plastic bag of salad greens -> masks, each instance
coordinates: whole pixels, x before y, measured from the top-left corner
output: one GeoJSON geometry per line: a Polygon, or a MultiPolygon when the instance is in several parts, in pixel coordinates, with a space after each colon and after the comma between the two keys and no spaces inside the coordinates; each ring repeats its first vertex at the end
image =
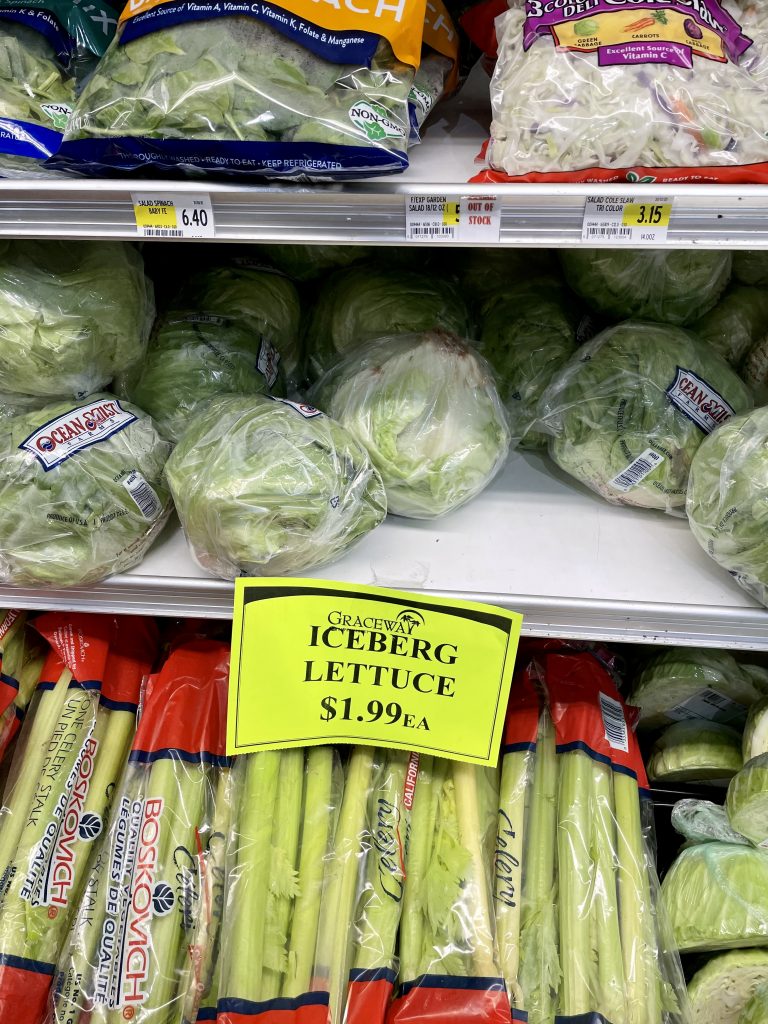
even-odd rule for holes
{"type": "Polygon", "coordinates": [[[439,329],[465,337],[471,336],[469,311],[454,282],[440,276],[366,263],[339,271],[325,282],[310,313],[305,333],[308,359],[316,377],[330,367],[339,356],[345,356],[368,339],[439,329]]]}
{"type": "Polygon", "coordinates": [[[707,553],[733,576],[738,584],[764,604],[768,604],[768,535],[765,528],[768,521],[768,408],[759,408],[746,415],[733,418],[704,441],[693,460],[687,502],[688,520],[694,536],[707,553]]]}
{"type": "Polygon", "coordinates": [[[707,342],[734,367],[738,368],[744,357],[768,331],[768,291],[761,287],[749,287],[738,284],[732,284],[713,309],[691,325],[691,329],[698,337],[707,342]]]}
{"type": "Polygon", "coordinates": [[[725,361],[705,343],[680,328],[662,324],[628,321],[606,330],[585,345],[558,371],[539,403],[539,428],[550,434],[549,454],[561,468],[613,504],[652,508],[680,515],[685,502],[689,469],[695,453],[710,432],[735,414],[751,409],[752,399],[745,385],[725,361]]]}
{"type": "Polygon", "coordinates": [[[1,241],[0,246],[0,392],[47,397],[64,396],[82,398],[108,385],[112,378],[143,357],[154,318],[153,287],[144,274],[142,257],[132,245],[120,242],[58,241],[1,241]]]}
{"type": "Polygon", "coordinates": [[[92,169],[213,171],[233,175],[261,175],[306,180],[331,180],[402,171],[406,168],[409,127],[408,97],[420,56],[425,0],[403,0],[380,4],[376,11],[349,5],[341,10],[303,0],[282,0],[279,5],[229,5],[205,9],[176,2],[157,5],[151,0],[139,0],[123,10],[114,40],[78,100],[60,152],[61,163],[85,164],[92,169]]]}
{"type": "Polygon", "coordinates": [[[748,675],[727,651],[681,647],[664,650],[652,656],[634,680],[629,702],[640,708],[639,727],[643,729],[655,729],[676,722],[696,719],[738,726],[745,720],[749,706],[760,697],[760,692],[748,675]]]}
{"type": "Polygon", "coordinates": [[[160,532],[171,511],[170,494],[162,472],[171,446],[158,434],[150,418],[139,409],[108,394],[96,394],[79,406],[71,401],[46,406],[35,412],[0,420],[0,579],[6,583],[30,586],[68,586],[90,584],[136,565],[160,532]]]}
{"type": "Polygon", "coordinates": [[[511,434],[526,448],[546,448],[548,437],[535,429],[538,401],[555,374],[575,352],[578,317],[573,300],[563,285],[554,277],[537,277],[508,284],[494,300],[489,297],[482,317],[479,348],[496,372],[500,394],[509,414],[511,434]]]}
{"type": "Polygon", "coordinates": [[[178,297],[175,306],[207,313],[233,320],[276,348],[280,356],[283,372],[290,383],[295,380],[300,360],[300,346],[299,342],[301,309],[299,295],[295,285],[285,276],[259,261],[237,256],[228,263],[202,270],[192,275],[178,297]]]}
{"type": "Polygon", "coordinates": [[[437,331],[373,339],[338,362],[316,385],[311,395],[366,448],[383,479],[389,512],[413,518],[433,519],[460,507],[481,492],[501,469],[509,451],[510,435],[507,419],[489,366],[469,344],[447,333],[437,331]]]}
{"type": "Polygon", "coordinates": [[[255,396],[225,396],[209,402],[184,435],[168,463],[166,473],[180,519],[195,559],[207,571],[228,579],[241,575],[292,575],[331,562],[384,520],[387,505],[381,480],[364,448],[339,424],[310,405],[255,396]]]}
{"type": "Polygon", "coordinates": [[[411,122],[411,142],[419,142],[422,126],[437,102],[456,88],[459,76],[459,36],[450,14],[442,0],[430,0],[426,5],[424,25],[422,58],[409,95],[409,106],[411,122]]]}
{"type": "Polygon", "coordinates": [[[647,764],[648,775],[652,781],[675,782],[729,780],[742,768],[741,739],[740,733],[727,725],[695,719],[677,722],[671,725],[657,738],[647,764]]]}
{"type": "Polygon", "coordinates": [[[151,416],[162,436],[176,444],[186,430],[195,423],[197,414],[206,402],[223,394],[284,394],[280,355],[274,346],[242,321],[201,313],[177,311],[165,315],[158,321],[152,341],[136,382],[130,389],[130,399],[151,416]]]}
{"type": "Polygon", "coordinates": [[[730,280],[733,260],[729,252],[695,250],[573,249],[561,251],[560,258],[567,282],[589,305],[599,312],[618,319],[629,318],[644,319],[679,325],[691,323],[713,308],[730,280]]]}

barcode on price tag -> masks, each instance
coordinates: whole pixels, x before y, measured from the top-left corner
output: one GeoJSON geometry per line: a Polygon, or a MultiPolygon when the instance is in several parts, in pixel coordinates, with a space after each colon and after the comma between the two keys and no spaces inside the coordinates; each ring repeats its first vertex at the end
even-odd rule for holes
{"type": "Polygon", "coordinates": [[[615,489],[625,492],[640,483],[664,460],[664,456],[649,448],[636,458],[620,473],[609,482],[615,489]]]}
{"type": "Polygon", "coordinates": [[[190,238],[215,238],[214,216],[209,194],[157,193],[132,193],[132,200],[137,232],[141,237],[161,239],[190,238]]]}
{"type": "Polygon", "coordinates": [[[582,227],[582,241],[595,245],[658,245],[666,241],[672,212],[672,198],[650,195],[646,196],[591,196],[586,199],[582,227]]]}
{"type": "Polygon", "coordinates": [[[498,243],[500,234],[500,204],[497,196],[464,196],[441,194],[420,194],[406,197],[406,241],[498,243]]]}

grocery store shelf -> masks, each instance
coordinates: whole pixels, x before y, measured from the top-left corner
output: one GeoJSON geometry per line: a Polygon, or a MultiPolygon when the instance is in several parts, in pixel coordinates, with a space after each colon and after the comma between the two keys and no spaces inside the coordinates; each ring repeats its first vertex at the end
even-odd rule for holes
{"type": "MultiPolygon", "coordinates": [[[[341,560],[312,576],[365,583],[492,603],[524,613],[526,634],[654,643],[672,643],[768,650],[768,611],[754,603],[696,544],[684,520],[638,510],[613,507],[564,479],[546,459],[534,454],[513,454],[503,474],[473,503],[440,521],[422,522],[392,517],[341,560]]],[[[171,526],[138,569],[89,589],[32,591],[0,587],[0,605],[226,618],[232,614],[232,586],[203,574],[191,561],[179,529],[171,526]]]]}
{"type": "MultiPolygon", "coordinates": [[[[479,168],[476,157],[489,132],[488,79],[479,66],[459,96],[437,108],[422,144],[412,150],[412,163],[406,174],[341,185],[308,186],[272,184],[248,187],[199,181],[159,181],[143,179],[70,179],[0,180],[0,237],[136,238],[131,191],[210,193],[218,240],[378,244],[397,244],[405,242],[407,196],[437,189],[452,195],[497,195],[501,197],[500,245],[567,247],[580,244],[584,202],[588,195],[627,195],[627,185],[466,185],[479,168]]],[[[647,189],[673,197],[674,205],[667,245],[674,247],[768,247],[768,186],[679,185],[630,187],[634,193],[647,189]]]]}

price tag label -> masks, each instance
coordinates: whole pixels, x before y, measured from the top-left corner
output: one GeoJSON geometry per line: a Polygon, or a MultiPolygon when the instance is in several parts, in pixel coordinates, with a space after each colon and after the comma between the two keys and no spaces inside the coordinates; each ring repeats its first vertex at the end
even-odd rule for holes
{"type": "Polygon", "coordinates": [[[592,244],[621,245],[659,245],[666,241],[672,213],[673,203],[672,198],[661,196],[626,196],[622,197],[596,196],[587,198],[585,205],[582,230],[582,241],[592,244]]]}
{"type": "Polygon", "coordinates": [[[498,243],[500,235],[500,203],[497,196],[461,196],[441,194],[421,194],[406,197],[406,241],[498,243]]]}
{"type": "Polygon", "coordinates": [[[147,238],[215,238],[214,216],[209,194],[161,193],[132,193],[132,199],[137,231],[140,236],[147,238]]]}
{"type": "Polygon", "coordinates": [[[485,766],[496,765],[522,620],[522,615],[487,605],[425,597],[382,588],[313,580],[262,579],[236,580],[226,751],[230,754],[324,744],[349,743],[409,750],[485,766]]]}

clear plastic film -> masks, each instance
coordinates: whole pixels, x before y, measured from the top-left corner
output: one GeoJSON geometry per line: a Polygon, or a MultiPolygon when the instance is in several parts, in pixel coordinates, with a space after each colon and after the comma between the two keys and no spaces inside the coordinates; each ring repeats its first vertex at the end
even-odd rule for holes
{"type": "Polygon", "coordinates": [[[141,256],[132,244],[115,242],[17,240],[0,242],[0,392],[47,397],[82,398],[107,386],[114,376],[144,357],[154,317],[153,287],[145,276],[141,256]]]}
{"type": "Polygon", "coordinates": [[[440,99],[454,91],[459,80],[459,36],[450,14],[442,0],[429,0],[426,6],[423,35],[423,45],[421,59],[409,96],[409,106],[411,126],[411,143],[420,141],[422,126],[440,99]]]}
{"type": "Polygon", "coordinates": [[[426,333],[383,337],[369,341],[338,362],[316,385],[311,396],[367,449],[386,489],[388,511],[405,517],[429,519],[444,515],[471,500],[491,482],[505,462],[511,444],[508,420],[490,367],[469,343],[440,330],[426,333]]]}
{"type": "Polygon", "coordinates": [[[695,538],[706,552],[735,578],[737,583],[764,604],[768,604],[768,537],[765,526],[768,509],[768,462],[766,458],[766,442],[768,438],[768,408],[759,408],[748,414],[735,417],[706,439],[693,459],[686,508],[689,524],[695,538]]]}
{"type": "Polygon", "coordinates": [[[202,567],[218,576],[295,574],[334,560],[383,520],[386,513],[385,489],[363,446],[339,424],[310,405],[255,396],[246,397],[230,396],[211,401],[186,433],[167,464],[167,476],[182,525],[194,556],[202,567]]]}
{"type": "Polygon", "coordinates": [[[757,845],[768,847],[768,754],[760,754],[746,762],[738,773],[734,774],[729,784],[725,804],[726,810],[731,827],[757,845]]]}
{"type": "Polygon", "coordinates": [[[27,613],[16,609],[0,610],[0,763],[4,759],[23,721],[27,707],[35,692],[46,657],[46,648],[38,636],[27,623],[27,613]]]}
{"type": "Polygon", "coordinates": [[[175,443],[179,441],[187,428],[197,422],[197,416],[207,401],[224,394],[284,394],[280,354],[272,344],[242,321],[209,313],[176,310],[159,318],[147,357],[143,361],[138,378],[128,389],[132,401],[150,415],[162,436],[175,443]]]}
{"type": "Polygon", "coordinates": [[[682,952],[707,952],[746,947],[768,946],[768,853],[745,845],[722,842],[699,843],[681,851],[662,882],[662,895],[672,923],[676,943],[682,952]]]}
{"type": "Polygon", "coordinates": [[[215,955],[221,899],[222,816],[227,811],[217,803],[227,797],[228,762],[224,749],[229,648],[224,644],[200,640],[182,644],[172,651],[158,674],[149,680],[141,717],[122,780],[114,797],[112,822],[85,890],[89,911],[78,915],[58,964],[48,1024],[113,1024],[126,1020],[144,1024],[182,1020],[184,1011],[202,999],[215,955]]]}
{"type": "Polygon", "coordinates": [[[272,244],[264,244],[261,249],[273,264],[292,279],[300,282],[311,281],[341,267],[345,267],[370,258],[372,251],[370,247],[359,245],[272,244]]]}
{"type": "Polygon", "coordinates": [[[3,801],[0,833],[0,1020],[5,1024],[37,1024],[43,1017],[54,968],[83,892],[98,837],[108,825],[116,785],[119,781],[135,729],[141,688],[156,651],[156,627],[149,619],[47,613],[36,620],[36,627],[51,646],[35,701],[22,734],[3,801]]]}
{"type": "Polygon", "coordinates": [[[539,427],[551,435],[548,449],[552,458],[565,471],[613,504],[662,510],[682,516],[690,467],[696,451],[712,430],[753,406],[750,393],[731,367],[705,343],[680,328],[637,321],[628,321],[606,330],[582,347],[553,379],[539,403],[539,427]]]}
{"type": "Polygon", "coordinates": [[[348,356],[365,341],[392,335],[414,333],[439,329],[463,337],[472,337],[471,318],[464,301],[454,283],[444,277],[395,267],[385,267],[371,262],[338,271],[324,283],[309,314],[305,332],[308,363],[312,374],[317,377],[343,356],[348,356]]]}
{"type": "Polygon", "coordinates": [[[689,991],[694,1024],[761,1024],[767,1018],[759,1016],[753,1019],[743,1016],[755,993],[768,983],[768,950],[748,949],[723,954],[713,957],[695,973],[689,984],[689,991]]]}
{"type": "Polygon", "coordinates": [[[597,312],[616,319],[636,318],[678,325],[690,324],[714,307],[729,282],[732,269],[732,257],[729,251],[642,249],[599,250],[579,248],[560,252],[561,263],[568,285],[597,312]]]}
{"type": "Polygon", "coordinates": [[[742,737],[742,748],[743,758],[745,762],[761,754],[768,754],[768,697],[763,697],[750,706],[742,737]]]}
{"type": "Polygon", "coordinates": [[[493,117],[487,159],[499,178],[520,176],[527,180],[642,181],[696,180],[741,182],[766,180],[768,149],[763,127],[768,111],[765,83],[768,75],[768,22],[760,5],[705,0],[696,6],[674,1],[661,10],[653,2],[627,2],[552,7],[539,3],[516,3],[496,20],[498,57],[491,86],[493,117]]]}
{"type": "Polygon", "coordinates": [[[509,414],[511,434],[525,448],[546,447],[547,437],[535,429],[538,401],[555,374],[576,351],[578,318],[573,300],[558,278],[541,276],[505,285],[495,297],[486,299],[478,347],[494,368],[498,378],[500,394],[509,414]]]}
{"type": "Polygon", "coordinates": [[[705,843],[716,841],[748,846],[749,841],[731,828],[725,809],[722,805],[699,799],[684,799],[676,802],[671,812],[671,822],[676,831],[690,843],[705,843]]]}
{"type": "Polygon", "coordinates": [[[72,586],[92,583],[137,564],[165,524],[172,506],[163,471],[171,447],[156,431],[151,419],[135,406],[104,393],[92,395],[79,406],[73,400],[45,406],[37,412],[0,421],[0,579],[16,585],[72,586]]]}
{"type": "Polygon", "coordinates": [[[749,287],[733,283],[712,310],[691,325],[691,329],[698,337],[709,344],[733,366],[738,369],[743,359],[768,332],[768,291],[763,287],[749,287]]]}
{"type": "Polygon", "coordinates": [[[755,398],[757,404],[765,404],[768,400],[768,333],[757,340],[747,353],[740,366],[740,374],[750,389],[755,398]]]}
{"type": "Polygon", "coordinates": [[[762,250],[744,250],[740,249],[733,252],[733,267],[734,279],[740,283],[751,286],[761,286],[768,285],[768,254],[762,250]]]}
{"type": "Polygon", "coordinates": [[[642,762],[628,713],[607,670],[591,653],[539,652],[515,678],[505,734],[497,847],[495,896],[497,940],[514,1019],[539,1024],[598,1018],[614,1024],[665,1024],[688,1021],[684,980],[668,922],[659,902],[649,804],[642,762]]]}
{"type": "Polygon", "coordinates": [[[411,843],[407,862],[399,948],[400,964],[398,993],[387,1019],[390,1024],[435,1024],[449,1019],[482,1020],[487,1024],[500,1024],[509,1019],[509,1005],[504,990],[494,936],[492,865],[496,838],[499,779],[499,771],[431,757],[421,757],[411,820],[411,843]]]}
{"type": "Polygon", "coordinates": [[[648,775],[651,781],[665,782],[728,781],[742,768],[741,735],[737,730],[721,724],[699,720],[687,720],[672,724],[658,737],[650,754],[647,764],[648,775]]]}

